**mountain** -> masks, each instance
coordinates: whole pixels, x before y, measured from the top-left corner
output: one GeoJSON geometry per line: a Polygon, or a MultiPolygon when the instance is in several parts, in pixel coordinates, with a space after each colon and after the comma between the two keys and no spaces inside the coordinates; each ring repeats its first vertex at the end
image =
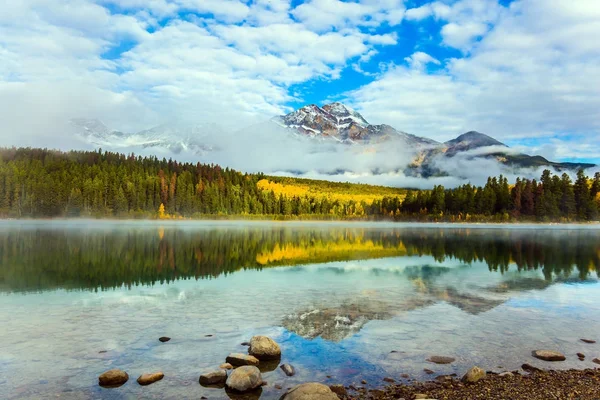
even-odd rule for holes
{"type": "Polygon", "coordinates": [[[338,101],[320,106],[312,104],[252,126],[240,127],[231,132],[225,132],[214,125],[198,125],[166,124],[133,133],[112,130],[98,120],[77,118],[70,121],[76,135],[87,143],[113,150],[139,152],[144,149],[154,149],[158,152],[186,153],[192,157],[201,156],[206,160],[234,165],[239,169],[252,170],[260,169],[269,172],[283,172],[298,176],[312,170],[325,175],[342,175],[346,173],[377,175],[400,172],[413,177],[450,176],[467,179],[483,167],[482,160],[499,164],[508,172],[520,173],[521,169],[533,169],[551,167],[557,170],[573,170],[593,167],[593,164],[553,162],[541,156],[520,153],[492,137],[476,131],[470,131],[444,143],[407,133],[385,124],[371,124],[358,112],[338,101]]]}
{"type": "Polygon", "coordinates": [[[201,155],[213,150],[215,146],[209,144],[215,136],[222,132],[216,125],[186,125],[178,124],[157,126],[153,128],[133,133],[127,133],[111,130],[98,120],[94,119],[75,118],[69,122],[79,138],[90,144],[118,149],[135,149],[160,148],[177,154],[186,151],[201,155]]]}
{"type": "Polygon", "coordinates": [[[460,152],[472,150],[483,147],[496,146],[508,148],[508,146],[489,136],[475,131],[471,131],[461,135],[456,138],[446,142],[444,144],[446,148],[445,154],[450,157],[460,152]]]}
{"type": "Polygon", "coordinates": [[[398,130],[388,125],[372,125],[360,114],[342,103],[334,102],[320,107],[314,104],[305,106],[286,115],[276,117],[271,120],[284,128],[290,129],[294,133],[314,138],[330,139],[349,144],[381,142],[392,139],[401,139],[412,145],[418,146],[439,144],[432,140],[415,136],[398,130]]]}
{"type": "Polygon", "coordinates": [[[505,144],[483,133],[472,131],[462,134],[456,138],[443,143],[397,130],[389,125],[372,125],[359,113],[339,102],[335,102],[321,107],[313,104],[301,108],[286,115],[275,117],[272,121],[298,135],[323,140],[332,139],[338,142],[357,145],[379,143],[395,140],[403,140],[405,147],[414,150],[414,159],[404,172],[414,176],[424,177],[446,175],[448,173],[437,165],[442,164],[444,159],[450,159],[457,156],[472,160],[477,158],[492,159],[511,168],[553,167],[559,170],[569,170],[593,167],[593,164],[581,163],[562,163],[550,161],[541,156],[532,156],[515,152],[505,144]]]}

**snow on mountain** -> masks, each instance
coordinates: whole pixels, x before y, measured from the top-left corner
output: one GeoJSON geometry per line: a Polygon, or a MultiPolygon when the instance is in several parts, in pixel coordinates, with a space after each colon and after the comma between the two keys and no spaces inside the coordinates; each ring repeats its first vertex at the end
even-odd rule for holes
{"type": "Polygon", "coordinates": [[[295,133],[315,138],[333,139],[345,143],[360,143],[379,142],[394,138],[400,138],[412,144],[423,144],[427,142],[416,137],[397,130],[388,125],[372,125],[359,113],[338,101],[321,107],[314,104],[305,106],[284,116],[275,117],[273,121],[279,125],[290,129],[295,133]]]}
{"type": "Polygon", "coordinates": [[[70,121],[71,125],[75,130],[75,134],[84,141],[91,144],[115,149],[158,148],[164,149],[174,153],[179,153],[183,151],[201,154],[214,150],[215,146],[210,144],[213,138],[222,132],[216,125],[184,125],[178,124],[170,125],[166,124],[133,133],[127,133],[111,130],[98,120],[94,119],[75,118],[70,121]]]}

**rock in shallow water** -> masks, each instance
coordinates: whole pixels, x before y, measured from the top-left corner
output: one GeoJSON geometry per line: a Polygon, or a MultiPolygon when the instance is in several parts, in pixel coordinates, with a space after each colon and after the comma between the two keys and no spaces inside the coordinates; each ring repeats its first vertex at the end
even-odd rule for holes
{"type": "Polygon", "coordinates": [[[431,357],[427,359],[427,361],[438,364],[449,364],[455,361],[455,358],[444,356],[431,356],[431,357]]]}
{"type": "Polygon", "coordinates": [[[159,341],[165,343],[163,342],[167,342],[171,340],[171,338],[170,337],[162,336],[164,337],[160,337],[159,340],[159,341]]]}
{"type": "Polygon", "coordinates": [[[253,390],[261,387],[263,380],[259,369],[254,366],[241,366],[233,371],[226,381],[227,388],[239,392],[244,392],[253,390]]]}
{"type": "Polygon", "coordinates": [[[286,375],[291,377],[292,376],[295,374],[295,370],[293,366],[289,364],[282,364],[280,367],[286,375]]]}
{"type": "Polygon", "coordinates": [[[323,384],[319,383],[305,383],[294,387],[289,390],[283,395],[281,399],[290,400],[338,400],[338,396],[327,386],[323,384]]]}
{"type": "Polygon", "coordinates": [[[462,381],[468,383],[474,383],[486,377],[486,372],[482,369],[476,366],[474,366],[463,376],[462,381]]]}
{"type": "Polygon", "coordinates": [[[129,378],[128,374],[121,370],[117,369],[113,369],[103,373],[99,377],[99,385],[107,387],[115,387],[120,386],[127,382],[129,378]]]}
{"type": "Polygon", "coordinates": [[[562,361],[566,360],[566,358],[563,354],[556,351],[546,350],[536,350],[532,352],[532,355],[536,358],[546,361],[554,362],[557,361],[562,361]]]}
{"type": "Polygon", "coordinates": [[[249,354],[261,360],[270,360],[277,359],[281,357],[281,350],[279,345],[275,341],[270,338],[266,336],[253,336],[250,342],[249,354]]]}
{"type": "Polygon", "coordinates": [[[580,338],[581,341],[585,343],[592,344],[596,343],[596,341],[594,340],[582,338],[581,340],[580,338]]]}
{"type": "Polygon", "coordinates": [[[329,385],[330,390],[339,396],[347,396],[348,394],[346,389],[343,385],[339,384],[329,385]]]}
{"type": "Polygon", "coordinates": [[[538,372],[542,371],[542,370],[527,363],[523,364],[522,364],[521,368],[527,372],[531,373],[532,372],[538,372]]]}
{"type": "Polygon", "coordinates": [[[233,369],[233,365],[232,365],[229,363],[224,363],[220,365],[219,368],[227,370],[233,369]]]}
{"type": "Polygon", "coordinates": [[[199,383],[202,385],[215,385],[222,384],[226,381],[227,377],[227,373],[225,370],[221,369],[222,370],[214,371],[202,374],[199,379],[199,383]]]}
{"type": "Polygon", "coordinates": [[[247,355],[242,353],[231,353],[226,357],[226,362],[234,366],[243,366],[247,365],[256,366],[259,364],[259,360],[255,357],[251,355],[247,355]]]}
{"type": "Polygon", "coordinates": [[[145,374],[141,375],[137,380],[138,384],[145,386],[145,385],[149,385],[160,380],[164,378],[164,374],[161,372],[155,372],[157,373],[145,374]]]}

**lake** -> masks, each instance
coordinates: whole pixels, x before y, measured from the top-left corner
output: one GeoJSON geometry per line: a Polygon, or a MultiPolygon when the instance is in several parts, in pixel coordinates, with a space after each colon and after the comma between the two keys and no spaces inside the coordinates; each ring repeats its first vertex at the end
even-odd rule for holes
{"type": "Polygon", "coordinates": [[[516,369],[524,362],[543,368],[593,368],[592,358],[600,356],[600,345],[581,343],[580,338],[600,339],[600,290],[596,271],[600,263],[600,230],[596,226],[391,224],[383,223],[162,222],[106,221],[1,221],[0,229],[0,399],[71,398],[75,399],[184,398],[228,398],[224,390],[200,387],[198,380],[200,373],[218,368],[230,352],[247,352],[241,343],[258,334],[270,336],[282,345],[282,363],[292,363],[298,374],[289,378],[275,365],[263,365],[263,378],[268,382],[260,398],[278,398],[285,388],[307,381],[360,385],[365,378],[371,387],[382,386],[384,376],[401,381],[401,373],[420,380],[443,374],[462,374],[473,365],[498,372],[516,369]],[[108,389],[98,387],[97,376],[112,367],[125,370],[131,378],[123,387],[108,389]],[[542,348],[561,350],[568,361],[550,364],[531,358],[531,351],[542,348]],[[165,379],[144,388],[135,381],[141,373],[163,371],[165,379]],[[425,360],[432,355],[453,356],[456,362],[438,366],[425,360]],[[578,361],[576,352],[586,353],[586,361],[578,361]],[[165,344],[157,341],[162,335],[173,339],[165,344]],[[435,375],[426,375],[424,368],[435,370],[435,375]]]}

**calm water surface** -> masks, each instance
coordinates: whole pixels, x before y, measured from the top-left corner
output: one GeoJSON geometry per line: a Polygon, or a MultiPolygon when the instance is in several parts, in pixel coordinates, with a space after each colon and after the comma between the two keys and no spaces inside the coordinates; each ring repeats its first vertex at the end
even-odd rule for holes
{"type": "Polygon", "coordinates": [[[600,344],[585,345],[578,338],[600,339],[600,290],[596,270],[600,263],[600,229],[586,226],[469,226],[333,223],[131,222],[81,221],[1,221],[0,230],[0,398],[113,398],[227,398],[224,390],[203,388],[198,383],[198,375],[221,365],[228,353],[247,350],[239,344],[257,333],[271,336],[282,345],[283,361],[296,366],[297,375],[288,379],[276,365],[263,367],[263,378],[269,383],[260,398],[277,398],[282,394],[273,385],[288,387],[307,380],[360,385],[362,378],[379,387],[384,377],[399,378],[404,372],[417,379],[425,379],[424,367],[439,374],[462,373],[474,364],[498,372],[517,368],[524,362],[546,367],[530,356],[531,350],[545,348],[561,350],[569,360],[551,366],[556,368],[593,367],[592,358],[600,356],[600,344]],[[128,371],[131,380],[119,389],[98,388],[97,375],[113,367],[128,371]],[[142,372],[164,371],[164,380],[143,388],[134,381],[142,372]],[[431,354],[457,357],[455,364],[439,366],[425,361],[431,354]],[[587,361],[578,361],[575,352],[585,352],[587,361]],[[159,343],[159,336],[173,337],[169,343],[159,343]]]}

